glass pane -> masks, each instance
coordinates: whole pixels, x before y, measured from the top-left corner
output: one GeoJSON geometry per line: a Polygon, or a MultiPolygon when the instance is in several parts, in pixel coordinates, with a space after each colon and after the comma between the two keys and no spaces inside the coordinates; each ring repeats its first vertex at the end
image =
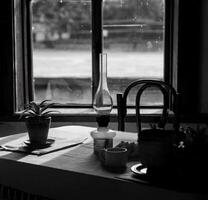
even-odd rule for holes
{"type": "MultiPolygon", "coordinates": [[[[137,79],[156,79],[163,80],[164,44],[164,17],[165,11],[164,0],[104,0],[103,7],[103,26],[104,46],[104,50],[108,55],[108,72],[109,88],[113,97],[114,103],[116,103],[116,93],[123,92],[127,85],[131,82],[137,79]]],[[[144,101],[143,105],[149,105],[161,103],[162,99],[160,93],[154,89],[150,89],[148,93],[145,93],[144,101]]],[[[131,96],[128,100],[129,105],[134,103],[133,92],[131,96]]]]}
{"type": "Polygon", "coordinates": [[[87,0],[32,0],[32,19],[33,47],[33,64],[35,88],[35,100],[40,101],[44,99],[52,99],[54,102],[76,104],[82,105],[91,104],[92,100],[91,89],[91,40],[91,1],[87,0]]]}

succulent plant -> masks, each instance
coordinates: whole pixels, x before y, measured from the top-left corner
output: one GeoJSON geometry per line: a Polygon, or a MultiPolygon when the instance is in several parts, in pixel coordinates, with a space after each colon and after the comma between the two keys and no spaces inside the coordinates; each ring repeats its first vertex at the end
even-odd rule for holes
{"type": "Polygon", "coordinates": [[[50,113],[59,112],[57,111],[52,110],[48,111],[49,107],[50,108],[54,105],[56,104],[54,103],[46,103],[50,101],[51,100],[45,100],[40,103],[39,104],[33,101],[30,102],[27,106],[25,110],[21,113],[20,118],[22,118],[24,116],[40,118],[48,117],[50,113]]]}

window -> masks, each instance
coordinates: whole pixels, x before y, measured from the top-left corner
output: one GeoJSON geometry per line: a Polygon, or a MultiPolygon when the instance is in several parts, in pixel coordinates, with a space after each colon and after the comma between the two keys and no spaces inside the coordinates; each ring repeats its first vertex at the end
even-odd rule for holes
{"type": "MultiPolygon", "coordinates": [[[[164,32],[165,22],[164,17],[165,9],[164,0],[105,0],[103,6],[103,26],[104,50],[108,55],[108,68],[109,82],[112,82],[111,88],[114,99],[116,98],[116,93],[123,91],[129,83],[137,79],[158,79],[163,80],[164,78],[163,70],[164,66],[163,64],[164,60],[164,32]]],[[[149,105],[161,103],[160,92],[151,88],[145,96],[145,105],[149,105]]],[[[135,103],[135,98],[133,92],[130,96],[128,104],[133,106],[135,103]]]]}
{"type": "MultiPolygon", "coordinates": [[[[195,116],[204,112],[201,109],[206,106],[206,102],[204,98],[206,94],[204,93],[206,85],[201,73],[205,70],[206,62],[201,58],[205,58],[204,39],[201,34],[203,29],[206,28],[205,17],[202,13],[204,12],[204,3],[202,2],[197,4],[191,1],[188,10],[186,1],[172,0],[167,0],[163,2],[165,19],[163,30],[165,34],[163,36],[164,48],[163,50],[164,58],[162,62],[164,71],[163,76],[164,80],[174,85],[177,90],[181,95],[181,113],[188,117],[195,116]],[[195,28],[193,30],[193,24],[195,28]]],[[[2,120],[15,120],[14,116],[15,112],[21,110],[26,102],[32,99],[35,93],[32,86],[33,80],[31,56],[32,58],[32,52],[30,42],[32,41],[31,37],[32,23],[30,23],[30,14],[32,14],[31,5],[31,0],[13,0],[9,1],[2,1],[1,12],[1,18],[0,22],[1,26],[0,71],[0,89],[1,93],[0,98],[0,116],[2,120]]],[[[106,48],[106,40],[111,38],[106,36],[106,31],[104,31],[104,39],[102,44],[101,29],[101,0],[92,0],[90,9],[92,17],[91,25],[91,55],[92,72],[91,92],[94,93],[97,85],[98,77],[97,79],[98,54],[102,48],[106,48]]],[[[121,0],[119,1],[111,1],[112,6],[116,2],[122,5],[126,2],[121,0]]],[[[108,69],[110,66],[110,61],[112,56],[108,50],[108,69]]],[[[106,20],[105,8],[103,7],[104,21],[106,20]]],[[[103,2],[103,6],[107,5],[107,1],[103,2]]],[[[82,119],[86,120],[84,114],[82,119]]],[[[80,118],[81,114],[75,117],[80,118]]],[[[109,31],[107,36],[110,36],[109,31]]],[[[106,26],[110,24],[103,24],[106,26]]],[[[82,106],[83,104],[78,104],[82,106]]],[[[91,106],[91,104],[86,106],[91,106]]]]}
{"type": "MultiPolygon", "coordinates": [[[[51,99],[55,102],[59,102],[66,106],[73,107],[91,107],[94,94],[98,83],[98,60],[100,51],[107,52],[108,58],[108,85],[114,101],[114,105],[116,105],[116,93],[122,92],[127,85],[135,79],[150,78],[164,80],[164,70],[165,50],[164,45],[165,37],[165,0],[105,0],[101,1],[93,0],[31,0],[32,25],[32,44],[34,91],[34,100],[39,101],[46,99],[51,99]]],[[[151,89],[149,92],[150,98],[145,98],[146,105],[161,103],[161,95],[156,91],[151,89]]],[[[128,104],[132,106],[133,102],[130,98],[128,104]]]]}
{"type": "Polygon", "coordinates": [[[92,74],[91,43],[91,1],[87,0],[69,1],[71,0],[32,0],[32,14],[33,54],[33,63],[35,90],[35,100],[40,101],[43,99],[51,99],[56,102],[63,103],[70,103],[70,105],[87,105],[91,104],[92,100],[91,80],[92,74]]]}

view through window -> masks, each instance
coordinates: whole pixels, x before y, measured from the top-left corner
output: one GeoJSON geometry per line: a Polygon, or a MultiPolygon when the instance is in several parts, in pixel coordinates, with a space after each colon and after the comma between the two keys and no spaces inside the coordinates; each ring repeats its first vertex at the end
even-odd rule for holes
{"type": "MultiPolygon", "coordinates": [[[[68,103],[74,105],[91,105],[92,101],[92,90],[91,86],[92,74],[92,64],[91,45],[92,41],[91,32],[92,28],[91,21],[91,7],[93,1],[87,0],[32,0],[32,19],[33,47],[33,64],[35,88],[35,100],[40,101],[44,99],[51,99],[56,102],[63,103],[68,103]]],[[[108,56],[108,85],[113,98],[114,104],[116,104],[116,93],[122,92],[131,81],[138,79],[156,79],[163,80],[164,46],[164,32],[165,0],[103,0],[103,39],[103,52],[106,52],[108,56]]],[[[153,89],[150,89],[144,100],[146,105],[161,102],[161,94],[153,89]],[[151,98],[146,98],[150,95],[151,98]]],[[[133,95],[128,101],[129,105],[133,103],[133,95]]]]}
{"type": "Polygon", "coordinates": [[[33,19],[32,23],[33,39],[33,67],[35,83],[35,97],[36,101],[40,101],[43,99],[50,99],[55,102],[77,104],[91,104],[92,99],[91,90],[91,78],[92,74],[91,51],[91,1],[75,0],[32,0],[32,13],[33,19]]]}

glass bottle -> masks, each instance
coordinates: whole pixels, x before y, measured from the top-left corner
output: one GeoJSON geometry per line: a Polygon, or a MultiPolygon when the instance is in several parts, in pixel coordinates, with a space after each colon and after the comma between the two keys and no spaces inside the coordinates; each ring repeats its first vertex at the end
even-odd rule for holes
{"type": "Polygon", "coordinates": [[[97,90],[94,98],[93,107],[96,112],[97,112],[98,116],[109,116],[110,113],[113,107],[113,101],[108,88],[107,81],[107,55],[106,53],[102,53],[100,54],[99,73],[99,82],[97,90]]]}
{"type": "Polygon", "coordinates": [[[97,90],[95,96],[94,95],[93,107],[97,114],[96,119],[98,125],[97,130],[91,131],[91,135],[94,139],[94,154],[98,154],[100,149],[111,147],[113,146],[113,138],[116,134],[115,131],[108,129],[108,125],[110,118],[110,113],[113,107],[113,101],[108,88],[107,81],[107,55],[106,53],[102,53],[100,54],[99,73],[99,82],[97,90]]]}

